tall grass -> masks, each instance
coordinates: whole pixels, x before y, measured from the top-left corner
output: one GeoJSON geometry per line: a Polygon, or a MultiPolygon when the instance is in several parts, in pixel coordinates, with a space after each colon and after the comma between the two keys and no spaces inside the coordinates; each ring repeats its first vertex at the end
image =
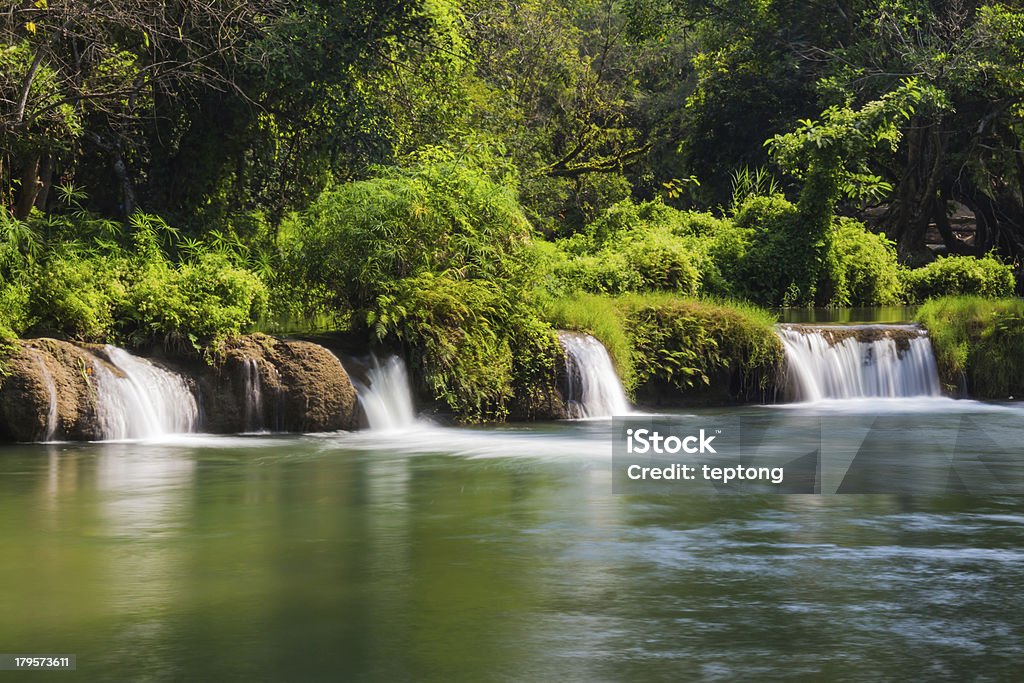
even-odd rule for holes
{"type": "Polygon", "coordinates": [[[584,294],[551,300],[545,306],[545,316],[556,327],[581,331],[594,335],[607,347],[628,391],[659,389],[684,393],[710,388],[713,383],[736,380],[742,391],[768,388],[782,359],[782,348],[774,331],[775,315],[750,304],[675,296],[669,293],[640,293],[612,297],[584,294]]]}
{"type": "Polygon", "coordinates": [[[948,389],[955,389],[966,379],[968,393],[977,398],[1000,399],[1024,396],[1024,300],[1015,298],[992,299],[970,296],[948,296],[924,302],[915,318],[926,327],[931,338],[941,379],[948,389]]]}

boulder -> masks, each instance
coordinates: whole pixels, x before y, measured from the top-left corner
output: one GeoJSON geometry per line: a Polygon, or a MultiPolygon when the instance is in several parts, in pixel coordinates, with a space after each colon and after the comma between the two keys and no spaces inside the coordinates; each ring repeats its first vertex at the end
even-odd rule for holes
{"type": "Polygon", "coordinates": [[[93,440],[101,438],[101,429],[97,417],[93,377],[98,359],[88,350],[64,341],[43,338],[20,341],[18,350],[6,360],[7,373],[0,385],[0,435],[14,441],[67,440],[93,440]]]}
{"type": "Polygon", "coordinates": [[[266,335],[254,334],[229,340],[213,354],[213,363],[199,370],[198,382],[203,430],[218,433],[265,430],[288,432],[316,432],[358,428],[360,412],[354,386],[338,358],[325,348],[309,342],[280,340],[266,335]]]}

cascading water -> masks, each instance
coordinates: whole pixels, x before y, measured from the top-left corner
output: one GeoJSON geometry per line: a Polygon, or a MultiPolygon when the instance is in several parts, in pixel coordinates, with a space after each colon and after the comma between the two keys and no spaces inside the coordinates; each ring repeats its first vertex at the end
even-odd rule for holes
{"type": "Polygon", "coordinates": [[[805,401],[816,401],[824,399],[889,398],[940,396],[941,390],[936,364],[929,338],[924,330],[912,325],[810,326],[788,325],[776,328],[784,347],[788,365],[788,393],[794,398],[805,401]]]}
{"type": "Polygon", "coordinates": [[[247,430],[255,432],[264,428],[264,416],[262,384],[259,365],[255,359],[248,358],[244,362],[244,380],[245,394],[244,417],[247,430]]]}
{"type": "Polygon", "coordinates": [[[364,411],[370,430],[398,430],[412,426],[416,420],[409,380],[404,362],[399,356],[391,355],[382,364],[376,356],[371,356],[366,385],[353,379],[359,401],[364,411]]]}
{"type": "Polygon", "coordinates": [[[109,440],[150,438],[172,433],[185,433],[194,431],[198,421],[198,408],[195,398],[181,377],[116,347],[106,345],[105,354],[111,366],[99,361],[93,363],[96,388],[97,415],[103,438],[109,440]]]}
{"type": "Polygon", "coordinates": [[[58,398],[56,385],[52,375],[47,367],[42,353],[35,349],[31,349],[33,357],[39,370],[47,391],[49,403],[48,407],[46,431],[43,437],[43,441],[53,441],[56,435],[58,424],[58,398]]]}
{"type": "Polygon", "coordinates": [[[560,332],[559,338],[565,352],[568,380],[567,410],[571,418],[606,417],[629,414],[632,408],[607,351],[600,341],[590,335],[571,332],[560,332]]]}

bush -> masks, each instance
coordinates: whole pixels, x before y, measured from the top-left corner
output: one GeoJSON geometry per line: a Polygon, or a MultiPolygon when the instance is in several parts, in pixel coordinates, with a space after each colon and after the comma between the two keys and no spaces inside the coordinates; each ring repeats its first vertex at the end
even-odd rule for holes
{"type": "Polygon", "coordinates": [[[797,207],[780,195],[766,196],[748,196],[737,208],[734,218],[735,227],[748,232],[750,242],[738,265],[733,281],[738,295],[755,303],[774,306],[806,303],[806,298],[814,293],[802,292],[798,286],[801,265],[806,259],[806,254],[802,253],[801,242],[793,237],[799,231],[797,207]]]}
{"type": "Polygon", "coordinates": [[[261,276],[241,264],[240,255],[224,244],[213,246],[199,241],[182,239],[177,230],[156,216],[134,214],[126,226],[78,211],[66,216],[36,214],[29,223],[8,219],[0,223],[0,296],[0,333],[45,334],[89,342],[108,342],[136,346],[162,342],[197,350],[199,343],[244,331],[266,312],[268,295],[261,276]],[[189,259],[181,263],[170,260],[171,252],[189,259]]]}
{"type": "Polygon", "coordinates": [[[986,399],[1003,399],[1013,396],[1024,396],[1024,301],[1017,299],[995,299],[961,296],[932,299],[921,306],[915,318],[928,329],[935,353],[940,376],[948,390],[955,390],[966,380],[967,391],[974,397],[986,399]]]}
{"type": "Polygon", "coordinates": [[[62,250],[52,254],[41,264],[33,268],[29,294],[29,309],[34,322],[32,331],[88,342],[110,341],[110,333],[114,325],[114,310],[126,294],[126,279],[131,267],[126,259],[117,257],[85,256],[75,251],[62,250]]]}
{"type": "Polygon", "coordinates": [[[766,389],[774,380],[776,369],[783,357],[782,347],[774,331],[774,315],[745,304],[719,303],[659,295],[633,296],[622,297],[619,303],[631,334],[637,384],[685,391],[710,388],[713,383],[722,383],[723,390],[735,379],[739,394],[766,389]]]}
{"type": "Polygon", "coordinates": [[[669,392],[682,397],[693,393],[704,394],[714,385],[726,395],[733,390],[736,398],[747,397],[770,388],[783,355],[782,347],[774,331],[774,315],[746,304],[724,303],[679,297],[661,293],[631,294],[615,298],[590,295],[581,295],[549,301],[544,314],[557,327],[592,334],[604,344],[613,360],[627,390],[651,395],[669,392]]]}
{"type": "Polygon", "coordinates": [[[376,305],[377,298],[400,280],[427,272],[451,274],[454,279],[478,279],[507,282],[513,287],[531,277],[530,265],[525,256],[532,231],[511,190],[494,182],[470,161],[447,160],[421,164],[409,169],[383,169],[379,178],[349,183],[325,191],[305,213],[290,220],[282,233],[292,278],[299,282],[323,285],[335,297],[335,304],[357,311],[369,311],[376,305]]]}
{"type": "Polygon", "coordinates": [[[1011,266],[1003,263],[995,256],[989,255],[982,258],[966,256],[955,256],[941,257],[926,266],[906,272],[904,276],[906,290],[912,301],[920,302],[932,297],[951,295],[969,295],[992,298],[1013,296],[1015,282],[1011,266]]]}
{"type": "Polygon", "coordinates": [[[540,319],[531,295],[546,274],[540,263],[557,271],[567,263],[564,256],[531,243],[533,235],[512,190],[495,182],[472,158],[458,160],[439,154],[423,158],[410,168],[382,170],[379,178],[346,184],[325,192],[304,215],[294,217],[286,226],[284,245],[289,279],[298,286],[322,288],[334,305],[350,312],[354,329],[380,340],[398,340],[407,346],[414,375],[421,386],[465,422],[505,418],[516,399],[529,393],[531,383],[547,381],[553,384],[557,348],[553,330],[540,319]]]}
{"type": "Polygon", "coordinates": [[[482,280],[458,280],[444,274],[422,273],[395,283],[389,292],[380,296],[370,319],[378,338],[395,337],[416,351],[410,356],[414,370],[435,398],[443,402],[463,421],[503,420],[508,415],[511,399],[529,392],[532,385],[546,381],[553,384],[558,345],[552,329],[526,311],[497,284],[482,280]]]}
{"type": "Polygon", "coordinates": [[[132,285],[119,304],[116,313],[118,336],[131,345],[139,346],[161,342],[167,345],[197,348],[200,342],[209,342],[221,337],[240,334],[266,313],[268,298],[266,285],[256,274],[234,265],[225,254],[203,253],[195,262],[175,265],[160,258],[142,263],[132,276],[132,285]]]}
{"type": "Polygon", "coordinates": [[[862,223],[848,218],[841,218],[836,221],[823,275],[825,280],[819,288],[830,306],[842,307],[855,306],[890,305],[900,303],[903,297],[903,284],[894,244],[882,235],[874,234],[866,230],[862,223]]]}

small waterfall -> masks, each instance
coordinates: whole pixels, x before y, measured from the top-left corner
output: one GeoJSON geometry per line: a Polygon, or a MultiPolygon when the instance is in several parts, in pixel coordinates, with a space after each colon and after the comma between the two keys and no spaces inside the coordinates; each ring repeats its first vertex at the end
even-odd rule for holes
{"type": "Polygon", "coordinates": [[[149,438],[172,433],[185,433],[194,431],[198,421],[198,408],[195,398],[181,377],[116,347],[106,345],[105,354],[111,365],[98,361],[93,364],[96,384],[97,413],[103,438],[109,440],[149,438]]]}
{"type": "Polygon", "coordinates": [[[373,430],[396,430],[408,427],[415,423],[416,418],[407,370],[402,359],[393,354],[381,363],[376,356],[371,356],[366,385],[353,379],[359,401],[366,415],[369,428],[373,430]]]}
{"type": "Polygon", "coordinates": [[[795,398],[805,401],[828,399],[919,397],[941,395],[941,389],[930,341],[925,331],[914,325],[809,326],[786,325],[777,327],[777,332],[785,348],[789,373],[788,392],[795,398]]]}
{"type": "Polygon", "coordinates": [[[567,410],[571,418],[605,417],[629,414],[632,409],[606,348],[592,335],[561,331],[559,338],[565,352],[568,380],[567,410]]]}
{"type": "Polygon", "coordinates": [[[246,429],[253,432],[261,430],[265,427],[264,418],[262,384],[259,365],[256,359],[248,358],[244,360],[244,383],[245,395],[244,416],[246,429]]]}
{"type": "Polygon", "coordinates": [[[31,353],[35,361],[45,385],[48,395],[49,404],[48,408],[46,429],[43,440],[47,442],[55,440],[58,424],[58,400],[56,384],[52,375],[46,365],[43,353],[36,349],[31,349],[31,353]]]}

